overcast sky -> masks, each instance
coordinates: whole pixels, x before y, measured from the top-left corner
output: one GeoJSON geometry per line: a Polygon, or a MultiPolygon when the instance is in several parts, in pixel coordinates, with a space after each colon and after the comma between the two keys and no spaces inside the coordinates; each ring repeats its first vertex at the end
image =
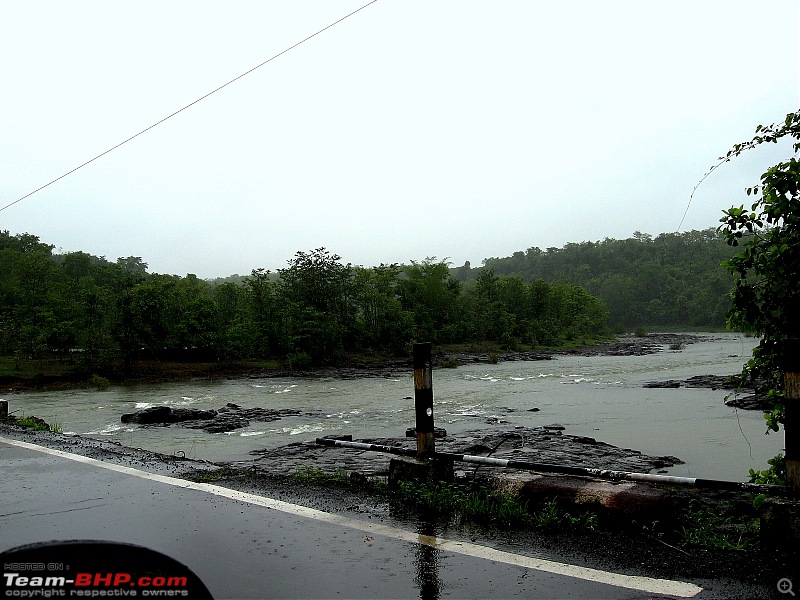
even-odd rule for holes
{"type": "MultiPolygon", "coordinates": [[[[350,263],[365,265],[446,257],[456,266],[529,248],[677,230],[696,182],[735,143],[752,138],[756,125],[776,122],[800,106],[800,11],[796,0],[605,0],[381,0],[61,181],[0,212],[0,229],[33,233],[62,252],[79,250],[106,257],[141,256],[153,272],[212,277],[283,267],[295,252],[324,246],[350,263]]],[[[181,1],[0,0],[0,205],[6,205],[104,151],[357,8],[369,0],[181,1]]],[[[697,190],[681,230],[717,226],[722,209],[747,202],[744,192],[768,166],[788,155],[786,145],[768,147],[720,168],[697,190]]]]}

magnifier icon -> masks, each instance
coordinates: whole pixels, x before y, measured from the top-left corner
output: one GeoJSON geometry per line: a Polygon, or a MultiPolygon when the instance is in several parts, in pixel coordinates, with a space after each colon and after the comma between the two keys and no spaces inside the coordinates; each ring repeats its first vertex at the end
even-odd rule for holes
{"type": "Polygon", "coordinates": [[[793,597],[796,595],[793,591],[793,585],[791,580],[787,578],[783,578],[778,581],[777,586],[778,591],[782,594],[789,594],[793,597]]]}

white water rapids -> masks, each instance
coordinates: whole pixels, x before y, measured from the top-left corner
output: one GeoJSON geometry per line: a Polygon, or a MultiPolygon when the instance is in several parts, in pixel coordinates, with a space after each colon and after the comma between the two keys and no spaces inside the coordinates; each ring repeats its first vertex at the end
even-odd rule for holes
{"type": "MultiPolygon", "coordinates": [[[[783,449],[783,432],[767,435],[762,413],[726,407],[723,400],[728,391],[690,388],[668,389],[642,388],[644,382],[688,378],[695,375],[733,375],[749,359],[756,340],[728,333],[703,335],[702,340],[679,351],[667,350],[647,356],[558,356],[554,360],[470,365],[452,369],[435,369],[433,375],[435,424],[452,432],[499,426],[490,422],[501,421],[503,427],[563,424],[566,434],[583,435],[648,454],[676,456],[687,463],[668,469],[669,474],[744,481],[749,468],[765,469],[767,460],[783,449]]],[[[247,460],[249,451],[327,435],[350,433],[356,438],[403,435],[414,423],[413,384],[410,370],[408,375],[390,379],[277,378],[206,381],[112,387],[104,391],[80,390],[5,394],[15,415],[34,415],[61,426],[65,433],[115,441],[128,446],[212,461],[247,460]],[[161,405],[207,409],[220,408],[229,402],[248,407],[299,409],[307,414],[266,423],[253,422],[249,427],[224,434],[213,434],[178,426],[158,427],[121,424],[119,416],[145,407],[161,405]]]]}

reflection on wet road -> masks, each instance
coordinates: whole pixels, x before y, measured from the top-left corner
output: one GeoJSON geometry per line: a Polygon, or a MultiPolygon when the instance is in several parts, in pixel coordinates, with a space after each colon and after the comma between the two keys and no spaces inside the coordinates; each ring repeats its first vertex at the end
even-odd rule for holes
{"type": "Polygon", "coordinates": [[[101,539],[134,543],[162,552],[188,566],[207,586],[215,598],[308,598],[341,596],[355,598],[452,597],[481,598],[522,596],[532,598],[630,598],[631,592],[692,598],[703,590],[696,584],[600,570],[440,537],[427,526],[413,532],[368,519],[362,520],[222,487],[178,479],[0,437],[0,478],[15,485],[4,485],[0,491],[2,549],[53,539],[101,539]],[[66,514],[58,508],[75,506],[84,499],[92,499],[85,509],[66,514]]]}

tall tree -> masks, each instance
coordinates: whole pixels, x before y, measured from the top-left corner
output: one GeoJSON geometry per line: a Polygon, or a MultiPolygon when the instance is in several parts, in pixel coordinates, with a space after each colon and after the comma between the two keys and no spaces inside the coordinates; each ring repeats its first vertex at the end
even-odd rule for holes
{"type": "Polygon", "coordinates": [[[792,139],[793,156],[769,168],[761,177],[760,183],[746,190],[747,195],[756,197],[749,210],[742,205],[725,210],[720,228],[729,244],[740,248],[739,252],[727,262],[728,269],[737,277],[732,293],[732,305],[728,318],[729,325],[753,330],[762,338],[751,359],[743,368],[743,378],[756,384],[777,400],[776,408],[768,417],[769,428],[776,431],[784,417],[782,398],[784,389],[783,373],[789,365],[787,349],[800,338],[800,286],[800,165],[797,155],[800,150],[800,111],[787,115],[783,122],[767,126],[758,126],[753,140],[735,145],[722,160],[729,161],[747,151],[765,143],[776,143],[784,138],[792,139]]]}
{"type": "Polygon", "coordinates": [[[413,327],[413,315],[402,307],[399,298],[399,276],[402,268],[395,264],[388,265],[383,264],[372,268],[355,267],[353,278],[353,293],[356,310],[356,323],[360,336],[359,343],[367,348],[385,348],[399,352],[404,350],[411,339],[413,327]]]}
{"type": "Polygon", "coordinates": [[[244,319],[237,323],[231,333],[235,334],[239,342],[260,357],[267,356],[272,345],[275,311],[274,284],[270,281],[270,271],[261,268],[252,270],[251,275],[245,279],[244,283],[246,302],[244,308],[244,319]],[[246,323],[245,328],[241,326],[246,323]]]}
{"type": "Polygon", "coordinates": [[[463,323],[460,304],[461,284],[450,275],[448,263],[429,257],[419,263],[414,261],[403,269],[404,278],[400,279],[400,297],[403,308],[414,315],[416,328],[414,339],[446,343],[460,340],[463,333],[463,323]]]}
{"type": "Polygon", "coordinates": [[[278,291],[284,338],[288,351],[306,353],[317,363],[338,355],[350,345],[355,328],[351,264],[341,264],[341,257],[322,247],[308,252],[297,252],[286,269],[279,270],[280,277],[278,291]]]}

